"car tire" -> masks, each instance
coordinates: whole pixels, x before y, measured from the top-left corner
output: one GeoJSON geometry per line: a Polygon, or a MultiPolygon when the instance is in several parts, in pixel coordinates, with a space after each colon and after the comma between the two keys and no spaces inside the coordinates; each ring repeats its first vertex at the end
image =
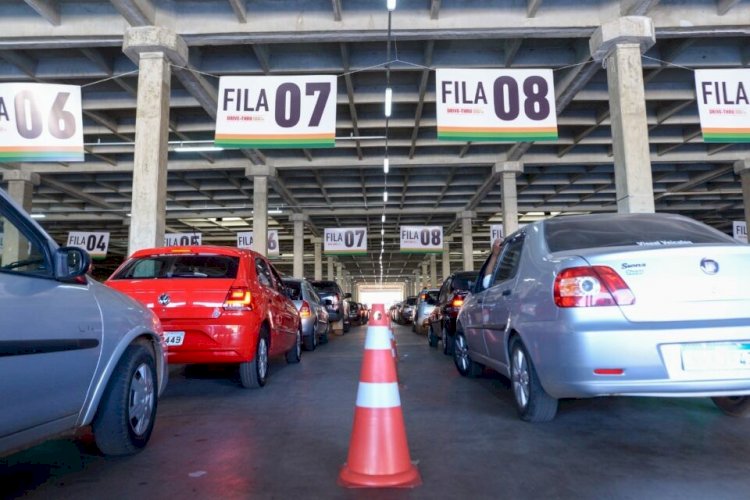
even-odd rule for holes
{"type": "Polygon", "coordinates": [[[319,344],[327,344],[329,340],[328,335],[331,329],[331,325],[329,321],[326,326],[326,328],[325,332],[321,335],[320,339],[319,344]]]}
{"type": "Polygon", "coordinates": [[[269,365],[268,350],[268,343],[266,330],[264,327],[260,332],[257,343],[256,353],[254,357],[251,361],[240,363],[239,367],[240,381],[243,388],[253,389],[262,387],[266,385],[269,365]]]}
{"type": "Polygon", "coordinates": [[[158,381],[156,373],[154,355],[148,347],[142,344],[132,344],[126,349],[110,377],[92,424],[94,438],[97,446],[103,454],[116,456],[133,454],[145,447],[150,438],[155,421],[158,397],[158,381]]]}
{"type": "Polygon", "coordinates": [[[468,345],[465,337],[462,332],[458,332],[455,336],[454,343],[454,354],[453,356],[455,365],[459,373],[463,376],[473,378],[478,377],[482,373],[484,366],[472,360],[469,355],[468,350],[468,345]]]}
{"type": "Polygon", "coordinates": [[[431,347],[436,348],[438,344],[438,337],[435,335],[432,324],[430,324],[427,337],[428,337],[428,345],[431,347]]]}
{"type": "Polygon", "coordinates": [[[730,396],[726,397],[715,397],[711,398],[714,404],[723,412],[727,415],[735,417],[744,418],[750,417],[750,396],[730,396]]]}
{"type": "Polygon", "coordinates": [[[317,345],[317,330],[318,326],[316,322],[313,326],[312,331],[310,335],[304,337],[304,349],[308,351],[314,351],[317,345]]]}
{"type": "Polygon", "coordinates": [[[442,330],[443,354],[448,356],[452,356],[454,352],[454,336],[450,334],[448,330],[443,327],[442,330]]]}
{"type": "Polygon", "coordinates": [[[290,350],[286,352],[286,360],[288,364],[294,364],[299,363],[301,359],[302,343],[302,336],[301,331],[299,328],[296,333],[295,345],[290,350]]]}
{"type": "Polygon", "coordinates": [[[342,329],[343,333],[347,333],[349,332],[351,327],[351,323],[343,322],[343,326],[342,329]]]}
{"type": "Polygon", "coordinates": [[[528,422],[544,422],[552,420],[556,414],[558,406],[558,400],[548,395],[540,384],[534,365],[523,343],[519,337],[514,337],[510,342],[511,386],[518,414],[521,419],[528,422]]]}

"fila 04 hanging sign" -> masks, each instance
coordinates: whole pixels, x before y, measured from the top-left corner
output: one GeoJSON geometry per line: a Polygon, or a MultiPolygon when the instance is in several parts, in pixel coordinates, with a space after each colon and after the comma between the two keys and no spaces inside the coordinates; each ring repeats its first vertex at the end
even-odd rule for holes
{"type": "Polygon", "coordinates": [[[558,137],[553,76],[551,69],[436,69],[436,99],[438,139],[444,140],[496,142],[509,141],[513,142],[524,141],[554,140],[558,137]]]}
{"type": "Polygon", "coordinates": [[[80,87],[67,85],[29,83],[1,83],[0,88],[0,162],[75,162],[84,160],[81,95],[80,87]]]}
{"type": "Polygon", "coordinates": [[[220,78],[215,138],[215,146],[231,148],[322,148],[333,147],[335,142],[336,99],[337,92],[336,77],[332,75],[302,76],[237,76],[220,78]]]}

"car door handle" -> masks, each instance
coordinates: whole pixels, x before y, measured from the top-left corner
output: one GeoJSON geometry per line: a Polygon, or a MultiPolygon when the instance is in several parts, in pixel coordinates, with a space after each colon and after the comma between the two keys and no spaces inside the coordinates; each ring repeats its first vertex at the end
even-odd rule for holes
{"type": "Polygon", "coordinates": [[[510,296],[511,294],[511,289],[507,289],[502,292],[502,296],[510,296]]]}

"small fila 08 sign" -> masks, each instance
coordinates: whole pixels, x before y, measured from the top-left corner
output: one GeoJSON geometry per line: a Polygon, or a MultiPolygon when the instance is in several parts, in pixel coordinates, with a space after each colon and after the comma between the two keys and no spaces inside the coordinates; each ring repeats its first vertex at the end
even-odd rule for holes
{"type": "Polygon", "coordinates": [[[367,227],[353,227],[351,228],[326,228],[324,234],[324,253],[327,255],[367,255],[367,227]]]}
{"type": "Polygon", "coordinates": [[[439,253],[443,251],[443,228],[439,226],[401,226],[400,231],[400,253],[439,253]]]}

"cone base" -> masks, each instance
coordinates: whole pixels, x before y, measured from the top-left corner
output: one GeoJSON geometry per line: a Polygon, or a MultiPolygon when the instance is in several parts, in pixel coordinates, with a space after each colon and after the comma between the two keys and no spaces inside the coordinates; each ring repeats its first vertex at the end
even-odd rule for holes
{"type": "Polygon", "coordinates": [[[351,488],[366,488],[370,487],[375,488],[413,488],[422,484],[421,476],[415,466],[411,465],[408,470],[394,474],[382,475],[372,475],[355,472],[348,468],[347,463],[342,466],[339,476],[338,484],[344,487],[351,488]]]}

